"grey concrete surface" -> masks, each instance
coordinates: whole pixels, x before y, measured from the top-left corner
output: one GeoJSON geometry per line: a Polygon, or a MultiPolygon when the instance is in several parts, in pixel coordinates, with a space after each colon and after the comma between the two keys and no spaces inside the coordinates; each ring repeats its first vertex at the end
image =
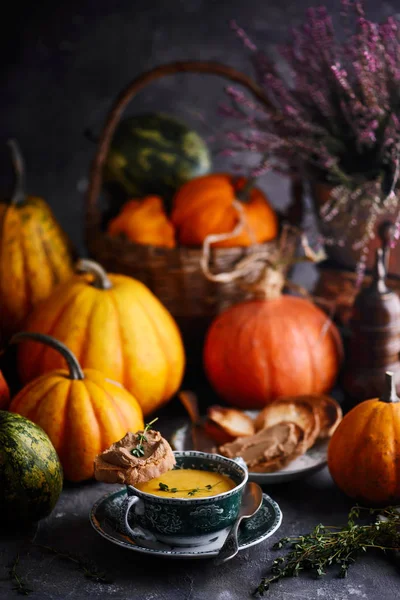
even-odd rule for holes
{"type": "MultiPolygon", "coordinates": [[[[78,600],[98,598],[116,600],[243,600],[250,598],[261,577],[267,573],[273,559],[280,554],[271,547],[281,537],[307,533],[317,524],[343,525],[351,503],[333,484],[327,469],[305,480],[264,488],[267,493],[280,504],[283,514],[282,526],[273,536],[259,545],[242,552],[233,560],[217,568],[211,560],[176,561],[138,555],[112,544],[98,535],[91,527],[88,516],[91,507],[102,495],[112,490],[109,485],[92,482],[76,485],[67,484],[52,515],[41,522],[37,530],[27,531],[22,535],[0,533],[0,600],[13,600],[20,597],[12,588],[10,581],[2,579],[7,576],[8,566],[18,552],[20,556],[19,571],[34,592],[28,597],[34,600],[78,600]],[[91,582],[78,571],[74,564],[35,547],[31,540],[36,544],[50,546],[62,552],[68,552],[92,559],[100,570],[104,570],[113,582],[107,585],[91,582]]],[[[364,558],[350,569],[348,579],[339,579],[333,574],[317,580],[307,576],[285,580],[273,586],[266,598],[277,600],[393,600],[400,596],[400,567],[377,553],[364,558]]],[[[164,409],[160,421],[160,429],[167,438],[176,427],[183,423],[184,416],[174,401],[171,408],[164,409]]]]}

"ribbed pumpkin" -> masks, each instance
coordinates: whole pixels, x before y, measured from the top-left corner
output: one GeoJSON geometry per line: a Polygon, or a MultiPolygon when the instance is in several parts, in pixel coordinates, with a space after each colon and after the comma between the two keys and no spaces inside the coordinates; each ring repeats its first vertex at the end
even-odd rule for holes
{"type": "Polygon", "coordinates": [[[20,332],[13,337],[11,341],[16,342],[29,338],[32,343],[42,342],[45,347],[51,347],[68,366],[68,369],[53,370],[33,380],[19,392],[11,402],[10,411],[23,415],[42,427],[51,440],[59,456],[64,470],[65,478],[71,481],[81,481],[91,478],[94,473],[94,460],[97,455],[125,435],[127,431],[136,431],[143,428],[143,420],[141,408],[135,398],[119,384],[109,379],[96,369],[82,369],[76,358],[68,348],[52,337],[35,333],[20,332]]]}
{"type": "Polygon", "coordinates": [[[396,393],[393,373],[387,372],[384,392],[381,398],[367,400],[362,402],[347,413],[333,435],[328,448],[328,464],[330,472],[335,482],[344,493],[367,506],[382,506],[400,504],[400,401],[396,393]]]}
{"type": "MultiPolygon", "coordinates": [[[[27,330],[51,335],[63,342],[78,358],[83,368],[96,368],[110,378],[123,384],[137,399],[146,415],[169,400],[177,390],[182,380],[185,359],[183,345],[179,331],[172,317],[145,285],[129,277],[121,275],[109,275],[95,262],[84,260],[79,263],[79,268],[88,273],[76,275],[60,287],[34,310],[27,322],[27,330]]],[[[52,349],[27,342],[20,345],[18,361],[21,378],[26,382],[39,375],[62,366],[62,357],[52,349]]]]}
{"type": "Polygon", "coordinates": [[[115,236],[120,235],[137,244],[152,245],[158,247],[164,247],[171,248],[175,247],[174,229],[165,212],[162,200],[159,196],[148,196],[141,200],[131,200],[124,204],[119,214],[109,222],[107,230],[110,235],[115,236]]]}
{"type": "Polygon", "coordinates": [[[181,245],[198,246],[202,244],[207,235],[213,234],[230,233],[238,223],[239,219],[238,212],[234,205],[234,199],[239,200],[242,204],[246,226],[240,234],[233,238],[214,243],[212,247],[223,247],[248,246],[254,243],[262,243],[274,239],[278,232],[278,224],[277,217],[264,194],[256,188],[252,188],[247,194],[244,190],[247,181],[243,178],[236,178],[227,174],[213,174],[196,178],[183,185],[174,197],[171,219],[176,229],[177,239],[181,245]]]}
{"type": "Polygon", "coordinates": [[[23,159],[15,141],[10,141],[16,177],[16,186],[10,202],[0,202],[0,328],[5,337],[18,330],[33,306],[49,295],[58,284],[73,274],[71,248],[66,236],[56,221],[50,208],[43,199],[26,195],[23,159]]]}
{"type": "Polygon", "coordinates": [[[10,394],[8,385],[1,371],[0,372],[0,409],[2,409],[7,408],[10,398],[10,394]]]}
{"type": "Polygon", "coordinates": [[[19,415],[13,414],[7,411],[0,411],[0,520],[12,525],[33,522],[45,517],[52,511],[62,490],[63,482],[63,475],[61,465],[56,452],[49,438],[43,430],[31,421],[19,415]]]}
{"type": "Polygon", "coordinates": [[[240,408],[261,408],[279,396],[291,396],[327,392],[333,385],[337,376],[342,350],[341,341],[337,328],[320,309],[307,299],[280,294],[280,286],[263,291],[264,299],[256,299],[237,304],[216,317],[207,334],[204,351],[204,364],[209,380],[219,395],[229,403],[240,408]]]}

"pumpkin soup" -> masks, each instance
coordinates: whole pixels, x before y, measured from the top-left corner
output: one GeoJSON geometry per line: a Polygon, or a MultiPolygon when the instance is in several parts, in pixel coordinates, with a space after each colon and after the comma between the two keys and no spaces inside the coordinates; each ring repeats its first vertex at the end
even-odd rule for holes
{"type": "Polygon", "coordinates": [[[193,469],[177,469],[168,471],[161,476],[135,486],[139,490],[150,494],[164,497],[189,498],[209,497],[226,492],[232,489],[237,485],[232,479],[225,475],[213,472],[193,469]]]}

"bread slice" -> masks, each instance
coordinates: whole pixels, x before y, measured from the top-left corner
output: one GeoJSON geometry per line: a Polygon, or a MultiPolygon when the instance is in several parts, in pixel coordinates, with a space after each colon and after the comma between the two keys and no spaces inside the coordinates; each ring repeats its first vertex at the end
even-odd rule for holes
{"type": "Polygon", "coordinates": [[[317,411],[320,422],[320,431],[318,437],[320,439],[325,439],[330,438],[342,419],[343,415],[341,407],[335,399],[329,396],[321,394],[311,394],[297,397],[297,399],[308,403],[317,411]]]}
{"type": "Polygon", "coordinates": [[[204,426],[206,433],[210,436],[219,444],[223,444],[234,440],[239,437],[249,436],[255,434],[255,428],[253,419],[240,410],[215,405],[208,408],[206,421],[204,426]]]}
{"type": "Polygon", "coordinates": [[[232,442],[224,445],[219,448],[219,452],[223,455],[229,458],[235,458],[239,456],[245,461],[250,471],[255,472],[271,472],[280,470],[302,453],[301,448],[304,437],[304,432],[297,424],[289,422],[282,422],[262,430],[251,436],[239,438],[232,442]]]}
{"type": "Polygon", "coordinates": [[[313,445],[319,434],[320,428],[320,421],[318,411],[313,405],[309,403],[294,397],[282,397],[273,402],[260,412],[255,421],[256,432],[271,427],[279,423],[289,422],[294,423],[304,431],[304,438],[301,444],[300,453],[303,453],[313,445]]]}
{"type": "Polygon", "coordinates": [[[163,474],[174,467],[176,463],[174,454],[169,444],[158,431],[150,430],[146,432],[144,442],[140,436],[143,432],[133,433],[129,432],[119,441],[113,444],[106,450],[97,456],[94,463],[95,479],[107,483],[129,484],[134,486],[139,483],[146,482],[163,474]],[[137,449],[139,444],[142,444],[143,454],[138,456],[131,453],[137,449]]]}

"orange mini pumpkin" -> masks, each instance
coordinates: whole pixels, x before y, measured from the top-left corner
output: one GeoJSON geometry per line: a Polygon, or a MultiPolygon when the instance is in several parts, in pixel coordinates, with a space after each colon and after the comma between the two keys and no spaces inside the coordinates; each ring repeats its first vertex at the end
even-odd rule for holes
{"type": "Polygon", "coordinates": [[[223,247],[248,246],[254,243],[262,243],[274,239],[278,232],[278,222],[276,214],[270,205],[265,195],[258,188],[253,188],[248,194],[248,198],[239,199],[238,195],[247,182],[244,178],[236,178],[227,174],[213,174],[196,178],[184,184],[177,193],[174,199],[171,219],[176,231],[177,238],[180,244],[190,246],[196,246],[201,245],[206,237],[211,234],[230,233],[238,223],[239,219],[238,212],[233,203],[235,199],[241,201],[246,225],[241,233],[232,239],[215,242],[212,247],[223,247]]]}
{"type": "Polygon", "coordinates": [[[165,212],[162,200],[159,196],[149,196],[141,200],[131,200],[124,204],[121,211],[118,216],[111,220],[108,225],[108,233],[113,236],[120,235],[124,235],[131,241],[137,244],[148,245],[171,248],[176,247],[174,229],[165,212]]]}
{"type": "Polygon", "coordinates": [[[10,393],[8,385],[1,371],[0,372],[0,410],[7,408],[10,398],[10,393]]]}
{"type": "Polygon", "coordinates": [[[262,408],[270,402],[280,396],[292,396],[327,392],[333,385],[337,376],[342,353],[340,333],[324,312],[307,299],[288,295],[281,295],[279,285],[263,292],[265,299],[255,299],[237,304],[216,317],[207,334],[204,351],[204,363],[208,378],[219,395],[229,403],[240,408],[262,408]]]}
{"type": "Polygon", "coordinates": [[[65,478],[71,481],[82,481],[94,476],[94,459],[98,454],[123,437],[127,431],[136,432],[144,427],[141,408],[135,398],[119,384],[111,380],[97,370],[91,369],[82,369],[74,354],[63,344],[49,336],[24,332],[14,335],[11,342],[18,342],[27,338],[31,339],[33,343],[40,342],[56,351],[62,360],[67,362],[68,368],[49,372],[35,379],[22,389],[12,401],[10,411],[26,417],[44,429],[55,447],[63,467],[65,478]]]}
{"type": "Polygon", "coordinates": [[[398,504],[400,500],[400,401],[396,393],[393,373],[389,372],[386,375],[385,391],[380,399],[372,399],[361,402],[346,414],[333,435],[328,448],[328,466],[333,479],[340,489],[347,495],[368,506],[374,505],[383,506],[398,504]]]}
{"type": "MultiPolygon", "coordinates": [[[[37,306],[26,322],[26,330],[52,335],[66,345],[78,358],[83,368],[96,368],[110,378],[123,384],[141,404],[144,414],[148,414],[170,399],[177,390],[182,380],[185,361],[183,344],[178,327],[170,314],[144,284],[130,277],[116,274],[107,274],[96,262],[84,260],[77,266],[86,273],[76,275],[56,289],[52,295],[37,306]]],[[[18,362],[21,379],[25,382],[44,373],[61,367],[64,359],[50,347],[41,347],[28,341],[19,345],[18,362]]]]}

